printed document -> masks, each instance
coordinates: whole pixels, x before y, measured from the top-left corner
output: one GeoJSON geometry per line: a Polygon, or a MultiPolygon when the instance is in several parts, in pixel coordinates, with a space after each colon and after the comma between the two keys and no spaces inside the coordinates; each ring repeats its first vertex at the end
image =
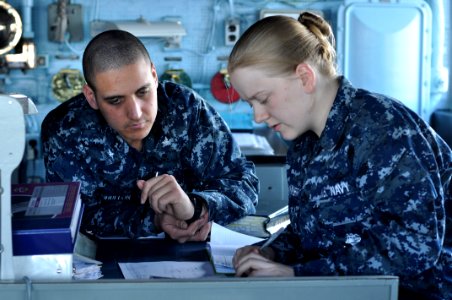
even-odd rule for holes
{"type": "Polygon", "coordinates": [[[232,259],[237,249],[249,245],[260,242],[264,239],[240,233],[229,229],[214,222],[212,225],[210,241],[210,251],[212,262],[217,273],[234,274],[235,272],[232,263],[232,259]]]}
{"type": "Polygon", "coordinates": [[[179,279],[209,277],[214,275],[214,271],[210,262],[206,261],[201,262],[189,261],[157,261],[155,262],[122,263],[118,263],[125,279],[141,279],[164,278],[175,278],[179,279]]]}

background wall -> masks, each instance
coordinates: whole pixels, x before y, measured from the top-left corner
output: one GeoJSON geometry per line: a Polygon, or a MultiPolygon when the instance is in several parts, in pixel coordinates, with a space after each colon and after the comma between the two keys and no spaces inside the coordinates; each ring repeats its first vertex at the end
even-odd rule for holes
{"type": "MultiPolygon", "coordinates": [[[[191,79],[194,87],[209,100],[214,100],[209,92],[211,78],[223,67],[232,46],[225,45],[225,22],[233,17],[239,21],[240,33],[257,20],[262,10],[274,9],[281,10],[319,10],[336,30],[337,8],[345,1],[276,1],[254,0],[168,0],[164,1],[150,0],[124,0],[120,1],[102,0],[72,0],[70,4],[82,6],[82,28],[83,40],[76,42],[53,42],[48,40],[48,13],[49,5],[57,3],[57,0],[8,0],[22,15],[27,6],[31,6],[30,34],[37,47],[37,53],[42,59],[44,65],[32,70],[12,70],[7,74],[0,74],[0,92],[19,92],[27,95],[39,104],[55,104],[55,98],[51,88],[52,77],[63,68],[81,69],[80,61],[84,48],[91,37],[90,25],[92,21],[101,20],[135,20],[141,17],[150,22],[162,21],[166,18],[178,19],[188,34],[183,37],[179,49],[165,49],[165,40],[157,38],[142,38],[156,65],[160,76],[167,68],[176,67],[184,69],[191,79]]],[[[449,21],[450,1],[431,1],[434,7],[440,2],[446,16],[449,21]]],[[[443,59],[448,66],[448,52],[441,52],[443,59]]],[[[447,37],[450,25],[448,21],[445,28],[447,37]]],[[[437,20],[438,16],[433,15],[433,19],[437,20]]],[[[72,37],[66,35],[67,40],[72,37]]],[[[433,81],[432,85],[439,84],[433,81]]]]}
{"type": "MultiPolygon", "coordinates": [[[[34,0],[32,4],[32,14],[31,23],[38,54],[45,59],[45,65],[37,69],[24,72],[17,70],[10,71],[1,90],[10,91],[19,91],[31,97],[38,103],[50,103],[55,100],[50,87],[51,77],[57,73],[61,68],[76,68],[81,70],[81,64],[80,59],[85,46],[92,36],[90,32],[90,23],[95,20],[135,20],[141,17],[150,22],[162,21],[166,18],[178,18],[188,34],[182,38],[180,49],[168,49],[164,47],[165,40],[157,38],[142,38],[144,43],[150,52],[160,75],[169,67],[176,66],[184,69],[191,78],[195,88],[201,90],[210,88],[209,84],[211,79],[219,69],[225,65],[225,60],[233,46],[225,46],[225,20],[235,16],[239,20],[241,32],[258,19],[260,10],[267,8],[296,9],[323,9],[330,17],[341,1],[293,1],[293,5],[283,4],[292,2],[290,1],[237,1],[215,0],[168,0],[164,1],[150,0],[125,0],[121,1],[101,0],[74,0],[70,3],[82,5],[83,23],[83,42],[51,42],[48,38],[48,5],[58,1],[46,0],[34,0]],[[179,59],[178,63],[167,60],[179,59]]],[[[21,12],[23,9],[23,3],[31,1],[11,0],[7,2],[21,12]]],[[[334,17],[330,19],[334,22],[334,17]]]]}

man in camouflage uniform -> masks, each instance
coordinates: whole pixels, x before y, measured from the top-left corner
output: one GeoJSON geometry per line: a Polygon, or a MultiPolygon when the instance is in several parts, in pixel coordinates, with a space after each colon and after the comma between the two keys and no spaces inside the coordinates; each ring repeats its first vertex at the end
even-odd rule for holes
{"type": "Polygon", "coordinates": [[[171,82],[159,83],[155,68],[144,46],[136,37],[124,31],[112,30],[100,34],[88,44],[83,57],[83,67],[86,83],[83,93],[63,103],[47,115],[42,125],[42,138],[47,176],[47,181],[80,181],[82,185],[81,193],[85,208],[81,230],[99,236],[121,236],[140,237],[156,234],[162,230],[181,243],[190,240],[205,240],[210,230],[210,220],[224,224],[254,212],[257,203],[258,183],[253,164],[245,159],[234,140],[228,127],[218,114],[197,94],[189,88],[171,82]]]}

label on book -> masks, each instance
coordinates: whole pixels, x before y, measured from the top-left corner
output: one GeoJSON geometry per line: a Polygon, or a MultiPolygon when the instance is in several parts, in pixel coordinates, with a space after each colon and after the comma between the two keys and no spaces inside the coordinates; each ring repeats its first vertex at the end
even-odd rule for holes
{"type": "MultiPolygon", "coordinates": [[[[61,185],[59,186],[38,186],[34,187],[33,192],[29,201],[25,216],[40,216],[49,215],[57,217],[62,214],[65,201],[67,195],[68,185],[61,185]]],[[[70,212],[70,207],[68,207],[67,211],[70,212]]]]}

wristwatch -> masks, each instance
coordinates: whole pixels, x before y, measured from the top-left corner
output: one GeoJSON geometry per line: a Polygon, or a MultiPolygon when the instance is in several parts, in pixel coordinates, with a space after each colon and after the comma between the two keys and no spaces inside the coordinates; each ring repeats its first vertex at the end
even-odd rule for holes
{"type": "Polygon", "coordinates": [[[194,207],[194,213],[192,217],[185,222],[188,224],[190,224],[199,219],[201,215],[204,203],[204,201],[203,199],[196,196],[197,195],[192,195],[191,197],[190,195],[190,200],[192,203],[194,207]]]}

